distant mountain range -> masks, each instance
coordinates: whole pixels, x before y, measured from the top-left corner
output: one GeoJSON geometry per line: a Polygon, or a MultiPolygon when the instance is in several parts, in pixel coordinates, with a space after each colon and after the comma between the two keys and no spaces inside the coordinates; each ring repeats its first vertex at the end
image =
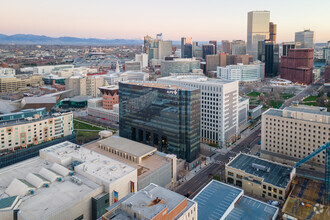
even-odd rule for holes
{"type": "Polygon", "coordinates": [[[15,44],[46,45],[134,45],[143,44],[143,40],[133,39],[107,39],[87,38],[65,37],[61,37],[55,38],[42,35],[19,34],[13,35],[8,35],[0,34],[0,44],[15,44]]]}

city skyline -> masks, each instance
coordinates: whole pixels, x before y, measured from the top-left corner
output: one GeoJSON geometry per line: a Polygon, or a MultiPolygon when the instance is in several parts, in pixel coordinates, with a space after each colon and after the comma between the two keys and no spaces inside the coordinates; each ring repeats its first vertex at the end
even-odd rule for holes
{"type": "Polygon", "coordinates": [[[327,42],[330,37],[330,31],[325,21],[330,20],[330,15],[326,11],[330,6],[330,2],[326,0],[321,0],[316,4],[306,0],[302,1],[293,0],[289,1],[265,2],[260,0],[224,2],[209,0],[207,4],[198,4],[193,0],[176,2],[171,0],[160,6],[149,0],[134,2],[125,0],[119,2],[99,0],[92,2],[85,0],[78,0],[67,1],[61,0],[54,2],[33,0],[29,1],[15,0],[5,0],[0,3],[0,7],[6,9],[0,15],[1,22],[0,27],[1,33],[9,35],[18,34],[27,34],[44,35],[54,37],[69,36],[74,37],[112,39],[118,38],[127,39],[142,39],[144,35],[153,36],[157,33],[163,33],[164,39],[179,41],[182,36],[191,36],[194,41],[223,40],[246,40],[247,28],[247,15],[248,11],[263,10],[270,10],[270,20],[278,25],[278,42],[294,41],[294,33],[308,28],[315,32],[315,43],[327,42]],[[214,14],[202,8],[209,8],[214,9],[214,14]]]}

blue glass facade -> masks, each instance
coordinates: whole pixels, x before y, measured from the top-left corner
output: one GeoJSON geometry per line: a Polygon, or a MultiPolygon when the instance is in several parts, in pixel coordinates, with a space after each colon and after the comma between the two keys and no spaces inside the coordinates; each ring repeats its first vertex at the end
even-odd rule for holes
{"type": "Polygon", "coordinates": [[[195,88],[188,88],[168,87],[167,85],[154,82],[150,83],[119,83],[119,132],[120,136],[156,147],[159,151],[177,155],[178,158],[186,159],[189,163],[197,158],[200,150],[200,90],[195,88]]]}

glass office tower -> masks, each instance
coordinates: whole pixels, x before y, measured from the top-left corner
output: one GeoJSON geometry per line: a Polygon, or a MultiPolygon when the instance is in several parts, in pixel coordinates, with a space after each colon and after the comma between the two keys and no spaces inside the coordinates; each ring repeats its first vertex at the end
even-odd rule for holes
{"type": "Polygon", "coordinates": [[[247,52],[249,55],[253,55],[254,60],[258,59],[257,58],[258,52],[258,43],[259,41],[263,41],[269,39],[269,30],[270,12],[268,11],[252,11],[248,13],[247,35],[247,52]]]}
{"type": "Polygon", "coordinates": [[[200,150],[200,90],[196,88],[177,86],[154,82],[126,82],[124,83],[119,83],[119,136],[127,138],[156,147],[159,151],[177,155],[177,157],[188,160],[186,162],[191,162],[197,158],[200,150]]]}

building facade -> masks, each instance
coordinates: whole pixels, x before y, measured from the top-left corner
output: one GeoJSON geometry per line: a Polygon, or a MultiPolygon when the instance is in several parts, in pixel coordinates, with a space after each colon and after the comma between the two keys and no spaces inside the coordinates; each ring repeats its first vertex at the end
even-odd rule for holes
{"type": "Polygon", "coordinates": [[[295,169],[289,166],[280,164],[251,155],[240,153],[228,163],[225,167],[225,171],[226,179],[227,183],[232,184],[236,186],[241,187],[244,191],[263,198],[270,200],[275,200],[284,203],[285,200],[290,190],[290,184],[295,174],[295,169]]]}
{"type": "Polygon", "coordinates": [[[246,83],[252,82],[256,82],[261,81],[264,77],[265,73],[264,68],[265,70],[265,64],[263,63],[255,63],[257,64],[242,65],[244,64],[233,65],[229,65],[225,67],[218,67],[217,70],[217,77],[224,80],[237,80],[241,82],[248,82],[246,83]]]}
{"type": "MultiPolygon", "coordinates": [[[[293,107],[288,107],[282,110],[278,109],[270,109],[262,114],[262,121],[261,154],[262,157],[273,161],[293,165],[299,160],[307,156],[324,144],[330,141],[330,113],[324,109],[319,107],[299,106],[291,106],[293,107]]],[[[325,152],[322,152],[308,162],[306,163],[312,166],[324,166],[325,160],[325,152]]]]}
{"type": "Polygon", "coordinates": [[[162,77],[163,76],[169,76],[171,72],[172,73],[188,73],[195,69],[200,69],[200,61],[195,59],[196,58],[188,58],[182,59],[178,58],[174,58],[170,60],[163,60],[161,63],[161,69],[160,69],[162,77]]]}
{"type": "Polygon", "coordinates": [[[295,34],[295,42],[297,46],[297,48],[314,48],[315,39],[314,36],[314,31],[307,30],[303,30],[305,31],[297,32],[295,34]]]}
{"type": "Polygon", "coordinates": [[[282,50],[281,57],[284,56],[288,56],[288,53],[289,49],[295,49],[296,47],[296,43],[294,42],[283,42],[282,45],[282,50]]]}
{"type": "Polygon", "coordinates": [[[11,68],[1,68],[0,66],[0,77],[14,77],[16,72],[15,69],[11,68]]]}
{"type": "Polygon", "coordinates": [[[330,40],[329,42],[328,40],[327,45],[324,49],[323,47],[323,59],[327,60],[325,61],[328,62],[328,65],[330,65],[330,40]]]}
{"type": "Polygon", "coordinates": [[[280,69],[281,78],[289,80],[295,83],[306,84],[311,84],[313,81],[313,63],[314,49],[290,49],[288,52],[288,56],[282,56],[281,58],[280,69]]]}
{"type": "Polygon", "coordinates": [[[188,75],[184,76],[173,76],[156,79],[158,81],[169,84],[183,86],[192,86],[201,90],[201,102],[200,107],[201,117],[200,119],[201,133],[200,137],[202,142],[216,144],[223,147],[235,140],[238,133],[238,81],[233,81],[214,79],[208,78],[204,76],[192,75],[188,75]]]}
{"type": "Polygon", "coordinates": [[[206,44],[202,45],[202,53],[203,59],[207,59],[206,58],[207,55],[211,55],[216,54],[215,49],[215,48],[214,44],[206,44]]]}
{"type": "Polygon", "coordinates": [[[44,85],[44,83],[41,76],[37,75],[34,75],[30,76],[21,78],[13,77],[0,77],[0,92],[12,92],[25,90],[30,88],[28,87],[40,87],[44,85]]]}
{"type": "Polygon", "coordinates": [[[119,135],[126,138],[156,147],[159,151],[177,155],[180,158],[185,159],[189,162],[193,161],[198,157],[200,146],[199,147],[200,135],[200,90],[195,88],[178,86],[171,86],[167,84],[155,82],[128,82],[126,83],[119,83],[119,124],[120,130],[119,135]]]}
{"type": "Polygon", "coordinates": [[[231,43],[232,55],[245,55],[246,53],[246,45],[245,41],[241,40],[233,40],[231,43]]]}
{"type": "Polygon", "coordinates": [[[31,146],[36,145],[69,135],[73,134],[73,116],[71,112],[67,113],[56,113],[49,115],[44,107],[39,109],[31,110],[24,110],[20,112],[1,115],[0,120],[0,126],[1,138],[0,151],[14,151],[23,148],[27,148],[31,146]]]}
{"type": "Polygon", "coordinates": [[[258,60],[259,60],[265,63],[265,77],[275,77],[278,75],[279,65],[279,45],[274,43],[273,41],[259,41],[258,44],[258,60]]]}
{"type": "Polygon", "coordinates": [[[267,39],[269,39],[269,30],[270,12],[268,11],[250,11],[252,12],[248,12],[247,35],[247,52],[249,55],[253,55],[254,60],[258,59],[257,58],[258,52],[258,43],[259,41],[263,41],[267,39]]]}
{"type": "Polygon", "coordinates": [[[226,40],[222,40],[222,53],[228,54],[232,54],[232,46],[230,42],[231,41],[226,40]]]}
{"type": "Polygon", "coordinates": [[[269,37],[269,41],[276,43],[277,27],[277,25],[272,22],[270,22],[269,25],[269,30],[270,34],[269,37]]]}
{"type": "Polygon", "coordinates": [[[182,37],[181,40],[181,58],[191,58],[193,57],[193,53],[192,38],[190,37],[182,37]]]}

